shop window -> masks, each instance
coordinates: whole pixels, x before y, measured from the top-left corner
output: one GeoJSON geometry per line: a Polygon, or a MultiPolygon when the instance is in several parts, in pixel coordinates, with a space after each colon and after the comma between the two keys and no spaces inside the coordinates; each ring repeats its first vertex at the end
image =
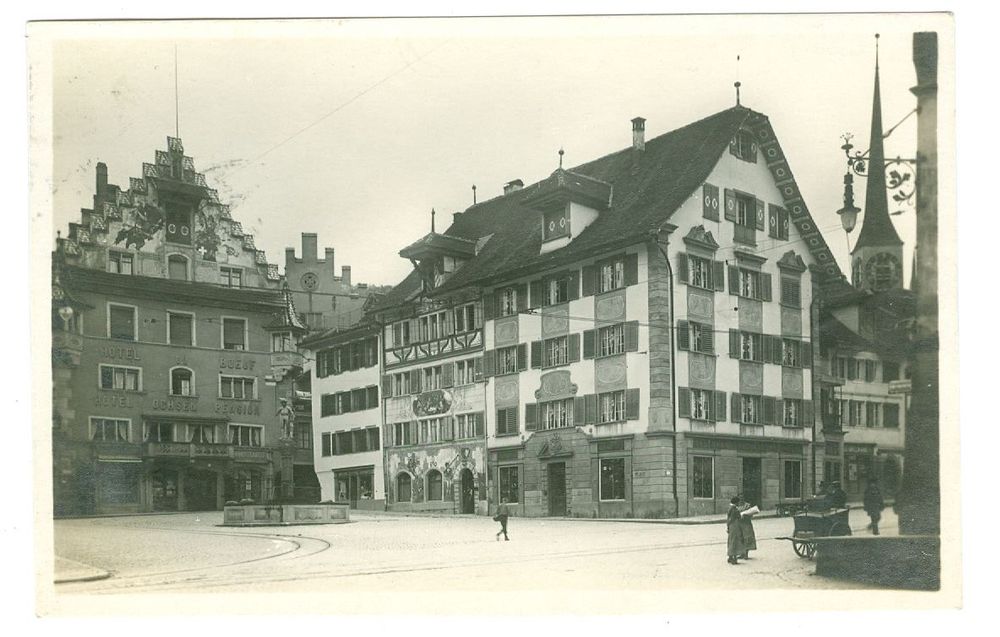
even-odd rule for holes
{"type": "Polygon", "coordinates": [[[118,340],[133,341],[137,341],[137,331],[136,308],[132,306],[119,305],[108,303],[108,334],[109,338],[118,340]]]}
{"type": "Polygon", "coordinates": [[[400,473],[396,479],[396,502],[410,502],[412,498],[411,487],[411,478],[409,474],[405,473],[400,473]]]}
{"type": "Polygon", "coordinates": [[[442,474],[436,470],[430,470],[427,475],[427,500],[432,501],[441,501],[443,498],[443,493],[442,474]]]}
{"type": "Polygon", "coordinates": [[[498,468],[499,497],[498,501],[510,504],[519,502],[519,476],[518,467],[514,466],[503,466],[498,468]]]}
{"type": "Polygon", "coordinates": [[[178,396],[190,396],[194,395],[194,376],[192,370],[181,367],[171,369],[170,376],[170,394],[178,396]]]}
{"type": "Polygon", "coordinates": [[[168,312],[167,316],[168,322],[168,340],[169,344],[183,346],[192,346],[195,344],[194,329],[194,315],[188,313],[168,312]]]}
{"type": "Polygon", "coordinates": [[[90,419],[91,431],[91,438],[94,441],[109,442],[128,442],[130,439],[130,421],[126,419],[92,418],[90,419]]]}
{"type": "Polygon", "coordinates": [[[600,480],[600,499],[603,501],[616,500],[625,500],[625,458],[611,458],[609,459],[601,459],[600,480]]]}
{"type": "Polygon", "coordinates": [[[110,390],[131,391],[136,392],[141,391],[141,368],[106,365],[100,365],[100,385],[101,389],[110,390]]]}
{"type": "Polygon", "coordinates": [[[709,499],[714,498],[714,458],[709,456],[694,456],[692,459],[692,498],[709,499]]]}
{"type": "Polygon", "coordinates": [[[247,320],[239,318],[222,318],[222,339],[223,349],[228,350],[247,350],[247,345],[246,338],[247,320]]]}

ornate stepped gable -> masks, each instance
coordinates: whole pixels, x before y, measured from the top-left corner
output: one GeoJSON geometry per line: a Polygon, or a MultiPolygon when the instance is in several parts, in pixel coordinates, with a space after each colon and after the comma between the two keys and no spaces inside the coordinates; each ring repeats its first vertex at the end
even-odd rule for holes
{"type": "Polygon", "coordinates": [[[183,145],[179,138],[167,137],[168,151],[156,150],[154,163],[143,163],[142,177],[130,177],[128,190],[122,191],[118,185],[100,183],[100,167],[98,188],[93,209],[82,209],[80,223],[70,223],[68,236],[60,241],[67,257],[80,257],[84,250],[118,248],[140,252],[155,251],[162,246],[168,228],[166,213],[160,203],[159,191],[181,192],[187,197],[198,200],[198,205],[192,216],[191,245],[203,260],[257,269],[266,281],[276,286],[280,278],[278,265],[268,263],[265,252],[256,248],[253,235],[244,232],[240,223],[231,219],[230,206],[220,203],[217,191],[208,187],[204,175],[195,171],[193,158],[183,155],[183,145]]]}

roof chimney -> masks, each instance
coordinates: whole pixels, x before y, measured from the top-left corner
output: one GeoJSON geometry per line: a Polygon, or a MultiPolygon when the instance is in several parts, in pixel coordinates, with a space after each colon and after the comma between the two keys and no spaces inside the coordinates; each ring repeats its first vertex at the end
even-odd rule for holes
{"type": "Polygon", "coordinates": [[[645,144],[644,136],[645,124],[645,119],[641,117],[636,117],[631,120],[632,124],[633,140],[633,148],[637,150],[644,150],[645,144]]]}
{"type": "Polygon", "coordinates": [[[522,179],[515,179],[505,184],[503,190],[504,195],[517,191],[522,189],[524,185],[522,179]]]}
{"type": "Polygon", "coordinates": [[[99,199],[103,200],[107,189],[108,181],[108,173],[106,164],[102,162],[98,162],[96,166],[96,193],[99,199]]]}
{"type": "Polygon", "coordinates": [[[318,254],[317,255],[318,241],[317,233],[301,233],[303,260],[306,263],[313,264],[317,262],[318,254]]]}

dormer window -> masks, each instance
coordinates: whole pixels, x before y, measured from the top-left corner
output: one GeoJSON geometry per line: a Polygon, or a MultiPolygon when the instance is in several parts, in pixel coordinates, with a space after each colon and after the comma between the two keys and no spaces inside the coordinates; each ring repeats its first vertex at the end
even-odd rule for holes
{"type": "Polygon", "coordinates": [[[739,159],[750,162],[756,162],[757,147],[755,139],[752,133],[746,130],[740,130],[730,143],[730,152],[739,159]]]}
{"type": "Polygon", "coordinates": [[[549,211],[543,215],[543,241],[547,241],[570,236],[570,221],[569,208],[567,207],[561,209],[549,211]]]}

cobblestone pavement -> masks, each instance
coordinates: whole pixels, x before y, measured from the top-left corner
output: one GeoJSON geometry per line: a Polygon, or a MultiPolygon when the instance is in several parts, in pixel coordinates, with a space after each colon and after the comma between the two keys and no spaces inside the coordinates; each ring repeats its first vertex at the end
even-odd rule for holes
{"type": "MultiPolygon", "coordinates": [[[[755,522],[759,549],[737,567],[726,564],[726,532],[723,524],[679,525],[511,518],[509,542],[494,540],[497,524],[487,517],[399,517],[386,514],[353,513],[351,523],[341,525],[243,528],[220,527],[222,512],[61,520],[55,522],[55,544],[57,556],[112,573],[110,579],[57,584],[58,593],[217,592],[300,592],[406,590],[460,590],[464,591],[562,589],[643,589],[745,588],[760,589],[801,588],[858,588],[857,584],[816,578],[812,561],[795,556],[789,541],[773,539],[792,532],[791,518],[762,519],[755,522]]],[[[867,533],[864,513],[857,509],[850,514],[854,533],[867,533]]],[[[895,534],[896,517],[887,510],[882,532],[895,534]]]]}

